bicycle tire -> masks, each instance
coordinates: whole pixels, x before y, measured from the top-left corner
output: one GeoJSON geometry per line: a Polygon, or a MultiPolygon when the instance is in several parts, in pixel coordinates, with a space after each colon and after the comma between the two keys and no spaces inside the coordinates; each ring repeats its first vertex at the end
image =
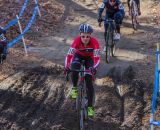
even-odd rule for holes
{"type": "Polygon", "coordinates": [[[78,126],[79,125],[80,111],[80,106],[81,98],[81,94],[79,88],[80,90],[80,86],[78,86],[78,95],[76,99],[76,110],[78,122],[78,126]]]}
{"type": "Polygon", "coordinates": [[[116,42],[114,40],[113,46],[111,48],[111,54],[113,58],[115,56],[116,48],[116,42]]]}
{"type": "Polygon", "coordinates": [[[112,54],[110,54],[112,57],[115,56],[116,45],[115,42],[117,42],[113,39],[115,31],[112,27],[110,31],[112,33],[110,34],[111,36],[110,35],[111,39],[110,52],[112,54]]]}
{"type": "Polygon", "coordinates": [[[79,126],[79,130],[84,130],[84,126],[85,128],[84,123],[84,109],[81,109],[80,112],[80,119],[79,124],[80,122],[79,126]]]}
{"type": "Polygon", "coordinates": [[[82,106],[82,87],[84,87],[80,84],[79,86],[78,84],[78,95],[76,103],[77,112],[78,124],[79,130],[84,130],[84,111],[81,106],[82,106]]]}
{"type": "Polygon", "coordinates": [[[112,42],[111,28],[110,22],[107,30],[106,41],[106,63],[109,63],[111,54],[111,50],[110,45],[112,42]]]}
{"type": "Polygon", "coordinates": [[[109,63],[110,61],[110,47],[108,46],[106,46],[106,63],[109,63]]]}

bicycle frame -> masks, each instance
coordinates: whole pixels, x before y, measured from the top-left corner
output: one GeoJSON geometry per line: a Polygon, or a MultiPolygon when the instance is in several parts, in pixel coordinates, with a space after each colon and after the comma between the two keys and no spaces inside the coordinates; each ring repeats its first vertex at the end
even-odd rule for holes
{"type": "Polygon", "coordinates": [[[104,19],[101,21],[108,22],[108,26],[107,30],[105,34],[105,40],[106,44],[105,42],[106,50],[106,63],[109,63],[110,59],[110,56],[114,56],[115,54],[116,45],[116,41],[114,39],[114,33],[116,33],[115,27],[116,29],[115,25],[115,21],[112,19],[104,20],[106,19],[104,19]]]}
{"type": "MultiPolygon", "coordinates": [[[[78,96],[76,100],[76,107],[77,113],[79,124],[79,128],[80,130],[84,130],[84,120],[87,119],[87,111],[88,103],[88,99],[86,99],[86,94],[87,96],[86,92],[85,79],[85,72],[87,72],[87,73],[91,71],[85,70],[85,68],[84,63],[83,63],[80,70],[76,70],[75,68],[75,70],[71,70],[71,72],[76,71],[74,72],[79,72],[79,76],[78,87],[78,96]]],[[[66,78],[68,79],[68,74],[66,78]]]]}
{"type": "Polygon", "coordinates": [[[83,65],[82,67],[82,72],[80,72],[79,76],[80,74],[80,77],[78,87],[78,96],[76,101],[76,105],[77,113],[79,121],[79,129],[82,130],[84,129],[84,119],[88,118],[87,117],[87,111],[86,109],[88,105],[86,102],[86,93],[85,78],[85,69],[83,65]]]}

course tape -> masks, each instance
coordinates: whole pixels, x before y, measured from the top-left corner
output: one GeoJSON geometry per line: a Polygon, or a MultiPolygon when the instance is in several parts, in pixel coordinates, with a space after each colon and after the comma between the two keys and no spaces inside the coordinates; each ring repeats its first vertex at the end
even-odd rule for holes
{"type": "Polygon", "coordinates": [[[27,25],[23,31],[24,32],[10,42],[8,44],[8,48],[10,48],[17,42],[21,39],[22,39],[23,35],[27,32],[28,32],[28,31],[33,23],[33,22],[35,19],[37,13],[38,7],[38,1],[36,0],[36,2],[35,6],[33,10],[32,16],[29,21],[27,25]]]}
{"type": "MultiPolygon", "coordinates": [[[[24,3],[19,13],[18,17],[20,18],[23,14],[27,6],[28,2],[28,0],[24,0],[24,3]]],[[[16,18],[9,23],[9,24],[4,27],[5,30],[12,26],[18,22],[18,19],[16,18]]]]}
{"type": "Polygon", "coordinates": [[[25,1],[20,12],[18,16],[20,18],[23,14],[28,4],[28,0],[25,0],[25,1]]]}

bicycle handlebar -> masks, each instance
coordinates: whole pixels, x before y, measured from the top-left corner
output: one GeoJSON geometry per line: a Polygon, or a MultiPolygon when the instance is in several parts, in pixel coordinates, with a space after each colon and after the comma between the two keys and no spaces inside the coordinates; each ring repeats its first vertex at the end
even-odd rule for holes
{"type": "MultiPolygon", "coordinates": [[[[116,20],[110,19],[102,19],[102,23],[104,21],[110,22],[114,22],[116,20]]],[[[101,27],[101,22],[99,22],[99,27],[101,27]]]]}
{"type": "Polygon", "coordinates": [[[76,69],[72,69],[68,71],[67,70],[66,76],[66,80],[69,81],[69,73],[72,72],[81,72],[92,73],[92,74],[94,73],[90,71],[92,70],[80,70],[76,69]]]}

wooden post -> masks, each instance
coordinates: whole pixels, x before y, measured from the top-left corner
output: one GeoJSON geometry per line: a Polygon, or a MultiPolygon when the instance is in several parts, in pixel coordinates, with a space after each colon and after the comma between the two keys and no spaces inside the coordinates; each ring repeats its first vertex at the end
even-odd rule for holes
{"type": "MultiPolygon", "coordinates": [[[[22,34],[22,39],[25,51],[26,55],[27,57],[28,55],[28,54],[25,42],[24,36],[22,34]]],[[[19,19],[18,15],[16,15],[17,19],[18,19],[18,23],[21,34],[23,33],[22,30],[22,29],[19,19]]]]}

